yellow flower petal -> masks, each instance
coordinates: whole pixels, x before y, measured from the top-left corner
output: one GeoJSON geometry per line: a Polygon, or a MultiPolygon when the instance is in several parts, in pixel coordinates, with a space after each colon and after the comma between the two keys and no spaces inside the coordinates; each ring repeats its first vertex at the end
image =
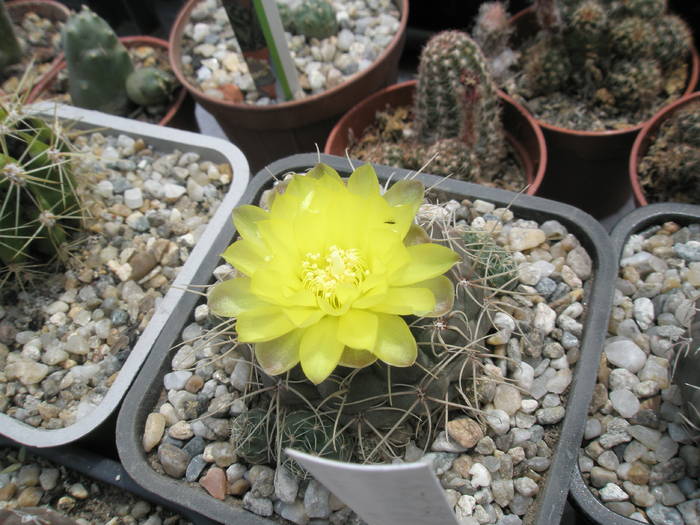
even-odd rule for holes
{"type": "Polygon", "coordinates": [[[244,311],[268,306],[270,305],[251,292],[249,278],[245,277],[241,278],[236,278],[215,284],[209,291],[208,296],[208,304],[211,312],[217,316],[226,317],[233,317],[237,316],[244,311]]]}
{"type": "Polygon", "coordinates": [[[339,317],[337,338],[348,347],[371,351],[374,347],[376,342],[378,323],[378,316],[370,311],[351,309],[343,315],[339,317]]]}
{"type": "Polygon", "coordinates": [[[284,308],[284,312],[291,321],[298,327],[307,327],[318,322],[326,314],[317,308],[284,308]]]}
{"type": "Polygon", "coordinates": [[[318,163],[306,173],[306,176],[319,181],[322,186],[332,189],[344,189],[344,184],[340,176],[335,169],[324,163],[318,163]]]}
{"type": "Polygon", "coordinates": [[[411,262],[403,267],[394,275],[390,282],[395,286],[400,286],[409,285],[441,275],[451,268],[459,259],[458,254],[446,247],[432,243],[427,244],[420,244],[406,247],[407,251],[411,258],[411,262]]]}
{"type": "Polygon", "coordinates": [[[365,164],[354,170],[348,179],[347,186],[350,192],[360,196],[379,195],[380,187],[376,173],[373,167],[369,164],[365,164]]]}
{"type": "Polygon", "coordinates": [[[384,195],[385,200],[392,206],[397,206],[406,205],[414,209],[414,214],[423,201],[424,191],[424,187],[421,181],[404,179],[393,184],[384,195]]]}
{"type": "Polygon", "coordinates": [[[432,312],[421,314],[424,317],[439,317],[444,315],[452,310],[454,303],[454,287],[452,281],[445,276],[440,276],[412,285],[416,287],[426,288],[430,290],[434,296],[435,300],[435,306],[432,312]]]}
{"type": "Polygon", "coordinates": [[[233,222],[236,229],[242,238],[254,241],[259,242],[260,236],[258,230],[258,223],[269,219],[269,213],[258,206],[248,205],[242,205],[234,209],[232,216],[233,222]]]}
{"type": "Polygon", "coordinates": [[[434,294],[430,289],[423,287],[408,286],[406,287],[390,287],[387,291],[382,300],[370,307],[372,311],[389,314],[402,315],[424,315],[434,310],[436,302],[434,294]]]}
{"type": "Polygon", "coordinates": [[[315,384],[319,384],[329,376],[338,364],[343,351],[344,346],[337,338],[338,318],[331,316],[326,316],[314,325],[306,329],[301,339],[299,355],[302,369],[307,378],[315,384]]]}
{"type": "Polygon", "coordinates": [[[341,356],[339,363],[339,365],[352,368],[362,368],[370,365],[377,361],[377,357],[370,352],[365,350],[361,350],[345,347],[341,356]]]}
{"type": "Polygon", "coordinates": [[[256,359],[265,372],[270,375],[276,375],[284,373],[294,367],[299,361],[299,345],[304,332],[304,329],[296,329],[278,338],[264,342],[260,342],[255,345],[255,355],[256,359]]]}
{"type": "Polygon", "coordinates": [[[240,239],[229,246],[222,255],[223,259],[244,274],[250,276],[254,274],[256,270],[264,264],[266,255],[254,242],[240,239]]]}
{"type": "Polygon", "coordinates": [[[285,334],[296,328],[281,308],[273,306],[272,306],[245,311],[238,315],[236,325],[236,329],[239,341],[244,342],[260,342],[269,341],[285,334]]]}
{"type": "Polygon", "coordinates": [[[400,367],[404,367],[413,365],[417,356],[417,347],[416,342],[406,322],[400,316],[385,314],[378,314],[379,320],[376,345],[372,352],[375,355],[382,361],[390,365],[400,367]]]}
{"type": "Polygon", "coordinates": [[[414,245],[427,243],[431,242],[431,238],[423,228],[417,225],[412,223],[403,241],[405,246],[409,246],[414,245]]]}

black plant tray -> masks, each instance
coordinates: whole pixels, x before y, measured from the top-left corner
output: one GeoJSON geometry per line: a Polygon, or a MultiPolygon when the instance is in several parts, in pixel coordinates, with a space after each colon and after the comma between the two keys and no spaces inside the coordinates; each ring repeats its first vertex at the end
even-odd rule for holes
{"type": "MultiPolygon", "coordinates": [[[[632,234],[642,231],[651,226],[668,221],[673,221],[685,225],[692,223],[700,223],[700,206],[696,205],[667,203],[660,203],[638,208],[624,216],[615,226],[611,233],[615,261],[619,261],[622,251],[627,240],[632,234]]],[[[605,507],[602,502],[593,495],[586,484],[576,461],[573,474],[570,490],[572,501],[576,510],[588,520],[603,525],[639,525],[639,521],[618,514],[605,507]]],[[[597,374],[599,364],[597,361],[592,370],[593,375],[597,374]]],[[[610,309],[607,313],[608,318],[612,308],[610,304],[610,309]]],[[[580,443],[572,445],[580,448],[580,443]]],[[[587,414],[583,414],[584,422],[587,414]]]]}
{"type": "MultiPolygon", "coordinates": [[[[557,220],[579,239],[594,261],[594,277],[588,302],[580,357],[569,393],[566,416],[560,428],[560,437],[546,481],[538,496],[535,522],[539,525],[558,524],[563,513],[570,482],[583,433],[586,416],[596,378],[596,372],[607,325],[607,315],[611,306],[616,266],[609,237],[601,225],[588,214],[572,206],[544,199],[423,174],[420,178],[427,187],[437,186],[440,190],[459,198],[476,198],[510,207],[518,217],[542,222],[549,219],[557,220]]],[[[169,371],[171,349],[199,298],[189,293],[161,333],[152,351],[124,401],[118,419],[116,433],[119,456],[126,470],[137,482],[165,498],[224,523],[241,525],[274,523],[244,510],[239,506],[214,499],[199,487],[157,473],[148,463],[142,447],[142,436],[146,417],[153,409],[161,393],[163,376],[169,371]]],[[[262,191],[289,172],[304,172],[320,160],[344,174],[349,174],[351,167],[347,159],[329,155],[299,154],[276,161],[258,173],[249,185],[239,204],[256,203],[262,191]]],[[[212,245],[191,283],[195,285],[207,285],[215,267],[220,264],[220,255],[231,242],[235,232],[230,220],[223,231],[212,240],[212,245]]],[[[406,170],[377,166],[376,170],[380,180],[398,180],[409,174],[406,170]]]]}

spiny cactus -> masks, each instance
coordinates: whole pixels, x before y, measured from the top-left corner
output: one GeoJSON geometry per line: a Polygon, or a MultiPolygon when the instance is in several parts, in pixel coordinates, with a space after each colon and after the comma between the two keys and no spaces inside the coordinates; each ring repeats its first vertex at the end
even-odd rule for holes
{"type": "Polygon", "coordinates": [[[68,256],[67,248],[71,231],[80,228],[82,212],[77,184],[71,170],[71,144],[63,133],[59,122],[47,123],[40,119],[28,115],[18,98],[0,103],[0,251],[1,281],[5,282],[11,277],[21,282],[24,275],[23,267],[34,267],[54,260],[65,261],[68,256]]]}
{"type": "Polygon", "coordinates": [[[613,2],[605,0],[538,0],[533,7],[541,29],[521,51],[518,82],[513,91],[529,99],[559,92],[585,104],[593,111],[602,109],[607,119],[626,111],[634,118],[648,118],[660,101],[667,97],[674,98],[684,89],[687,76],[687,59],[692,41],[692,35],[687,25],[680,18],[667,14],[667,0],[624,0],[613,2]]]}
{"type": "Polygon", "coordinates": [[[5,6],[4,1],[0,1],[0,71],[7,66],[19,62],[22,54],[21,48],[14,32],[13,25],[5,6]]]}
{"type": "MultiPolygon", "coordinates": [[[[696,440],[700,438],[700,322],[700,315],[696,314],[689,327],[689,334],[690,340],[687,348],[679,352],[675,366],[673,380],[680,390],[683,402],[683,416],[687,424],[692,430],[692,434],[696,440]]],[[[700,310],[700,300],[695,303],[696,312],[700,310]]]]}
{"type": "Polygon", "coordinates": [[[143,106],[150,106],[163,105],[167,103],[171,95],[174,79],[171,75],[159,69],[151,67],[138,68],[129,75],[126,80],[126,91],[130,100],[136,104],[143,106]]]}
{"type": "Polygon", "coordinates": [[[420,140],[426,143],[433,143],[440,139],[458,139],[464,144],[464,148],[481,161],[481,170],[487,177],[492,174],[506,153],[497,89],[490,75],[484,56],[476,43],[465,33],[457,31],[445,31],[432,37],[422,51],[418,69],[418,80],[415,99],[415,127],[420,140]]]}
{"type": "Polygon", "coordinates": [[[309,38],[325,39],[338,33],[338,25],[335,11],[332,5],[325,0],[307,0],[302,2],[292,11],[291,18],[287,25],[291,27],[293,31],[309,38]]]}
{"type": "Polygon", "coordinates": [[[84,5],[82,11],[70,17],[63,28],[62,39],[68,69],[70,97],[75,105],[89,109],[94,109],[114,114],[125,114],[129,102],[125,88],[127,78],[133,70],[133,65],[127,50],[107,23],[84,5]]]}
{"type": "MultiPolygon", "coordinates": [[[[488,352],[485,343],[496,308],[492,298],[504,291],[514,276],[514,264],[510,255],[489,232],[470,232],[454,224],[454,220],[425,210],[407,236],[419,243],[430,239],[445,243],[463,257],[447,274],[455,290],[452,303],[440,305],[441,316],[436,318],[406,317],[418,346],[417,364],[407,367],[394,367],[378,362],[362,368],[337,367],[329,378],[315,386],[302,376],[298,366],[279,376],[267,376],[253,357],[250,362],[253,373],[246,396],[252,399],[251,405],[267,408],[255,408],[237,417],[234,423],[231,440],[243,458],[253,463],[272,457],[302,477],[304,472],[283,455],[283,448],[291,447],[324,457],[365,462],[386,461],[399,456],[410,439],[426,447],[444,423],[447,411],[477,409],[483,400],[474,382],[484,380],[478,357],[488,352]]],[[[262,202],[274,202],[274,193],[286,191],[283,183],[263,196],[262,202]]]]}
{"type": "Polygon", "coordinates": [[[661,124],[648,149],[639,163],[638,174],[645,193],[650,202],[680,202],[695,203],[700,202],[700,179],[697,175],[700,171],[700,102],[695,101],[678,110],[661,124]]]}

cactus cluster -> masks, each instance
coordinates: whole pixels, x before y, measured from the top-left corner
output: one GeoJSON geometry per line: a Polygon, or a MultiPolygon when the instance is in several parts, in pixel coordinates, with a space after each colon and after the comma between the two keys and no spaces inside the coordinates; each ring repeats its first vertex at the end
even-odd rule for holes
{"type": "Polygon", "coordinates": [[[0,282],[4,283],[10,279],[17,281],[20,285],[44,264],[57,261],[64,262],[68,259],[71,233],[81,227],[83,211],[77,183],[71,169],[73,154],[70,143],[57,120],[52,123],[29,115],[18,98],[0,102],[0,282]]]}
{"type": "MultiPolygon", "coordinates": [[[[689,327],[689,342],[688,347],[678,354],[674,370],[673,380],[680,390],[684,409],[683,416],[686,423],[692,430],[692,434],[696,440],[700,437],[700,386],[698,382],[700,375],[700,315],[696,314],[689,327]]],[[[700,299],[695,304],[696,312],[700,311],[700,299]]]]}
{"type": "Polygon", "coordinates": [[[320,39],[325,39],[337,34],[339,29],[335,10],[331,4],[326,0],[310,0],[299,3],[295,8],[286,3],[278,3],[278,8],[283,25],[286,30],[294,34],[302,35],[309,39],[313,38],[320,39]]]}
{"type": "MultiPolygon", "coordinates": [[[[377,126],[383,130],[379,143],[369,149],[362,159],[375,163],[392,165],[417,170],[424,168],[428,172],[468,180],[490,183],[496,178],[507,155],[506,145],[501,116],[501,107],[497,89],[478,44],[465,33],[458,31],[444,31],[431,38],[422,51],[418,68],[417,83],[410,132],[395,134],[386,123],[386,113],[379,112],[377,126]]],[[[398,109],[397,120],[403,120],[398,109]]]]}
{"type": "Polygon", "coordinates": [[[666,0],[624,0],[618,1],[588,0],[542,0],[535,2],[534,10],[541,29],[521,50],[515,92],[527,99],[562,93],[583,101],[590,109],[599,110],[610,116],[624,112],[646,118],[659,100],[677,97],[685,87],[687,75],[687,59],[692,42],[691,31],[681,19],[667,13],[666,0]]]}
{"type": "Polygon", "coordinates": [[[73,104],[84,108],[97,110],[118,115],[124,115],[128,113],[130,103],[141,105],[160,105],[167,102],[172,92],[173,80],[169,74],[153,68],[143,68],[135,70],[129,53],[106,21],[93,12],[84,5],[82,10],[69,18],[63,28],[62,39],[69,76],[69,91],[73,104]]]}
{"type": "Polygon", "coordinates": [[[661,124],[646,153],[639,164],[638,173],[641,183],[649,202],[680,202],[695,203],[700,202],[700,146],[700,101],[694,101],[677,111],[661,124]]]}
{"type": "Polygon", "coordinates": [[[5,6],[4,2],[0,2],[0,71],[7,66],[19,62],[22,53],[20,45],[14,32],[13,25],[5,6]]]}
{"type": "Polygon", "coordinates": [[[303,378],[297,367],[280,376],[268,377],[254,359],[250,358],[253,375],[249,381],[250,389],[246,394],[254,408],[234,418],[231,440],[239,455],[251,463],[261,463],[275,459],[297,475],[304,477],[304,470],[284,455],[284,448],[290,447],[323,457],[367,463],[385,462],[399,456],[410,441],[427,447],[444,424],[449,410],[478,411],[484,395],[475,383],[494,381],[481,373],[480,357],[488,353],[485,342],[497,309],[494,298],[503,291],[515,268],[512,255],[496,243],[494,236],[486,231],[470,232],[450,219],[437,219],[426,212],[419,220],[415,235],[445,243],[462,255],[461,260],[448,274],[455,291],[453,303],[442,305],[442,315],[437,318],[407,317],[407,321],[418,345],[417,365],[404,368],[394,367],[378,362],[363,368],[337,368],[330,377],[316,386],[303,378]]]}

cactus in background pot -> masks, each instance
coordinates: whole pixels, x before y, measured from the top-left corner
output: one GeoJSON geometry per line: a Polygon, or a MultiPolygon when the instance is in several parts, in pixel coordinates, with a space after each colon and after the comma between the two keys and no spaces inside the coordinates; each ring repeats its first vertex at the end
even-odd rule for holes
{"type": "MultiPolygon", "coordinates": [[[[424,186],[416,180],[399,180],[383,194],[373,169],[367,164],[355,170],[346,182],[328,166],[318,165],[305,175],[295,174],[262,196],[270,210],[248,205],[234,210],[234,222],[241,237],[225,251],[223,258],[240,272],[239,276],[218,283],[208,292],[209,311],[218,316],[235,318],[236,345],[252,371],[245,396],[254,399],[253,408],[235,419],[231,439],[241,456],[255,463],[272,456],[283,463],[282,448],[292,446],[323,457],[374,462],[396,456],[395,447],[405,447],[409,440],[430,442],[450,409],[477,410],[482,401],[477,384],[490,379],[481,374],[477,356],[486,353],[485,339],[497,310],[490,299],[503,290],[493,272],[484,270],[492,262],[483,256],[484,246],[494,241],[489,233],[481,232],[478,246],[463,241],[468,231],[429,205],[422,210],[424,186]],[[242,343],[255,347],[249,354],[242,343]]],[[[229,337],[232,324],[222,323],[213,337],[229,337]]],[[[499,256],[502,268],[514,267],[504,250],[499,256]]],[[[287,461],[290,470],[299,470],[287,461]]]]}
{"type": "Polygon", "coordinates": [[[332,5],[325,0],[306,0],[298,5],[292,12],[291,17],[285,16],[289,26],[293,32],[306,36],[309,39],[313,38],[322,39],[335,35],[338,31],[338,25],[335,11],[332,5]]]}
{"type": "Polygon", "coordinates": [[[159,69],[151,67],[145,67],[137,69],[130,73],[126,80],[126,91],[130,100],[139,105],[144,106],[148,106],[163,105],[167,103],[171,95],[174,79],[171,75],[159,69]]]}
{"type": "Polygon", "coordinates": [[[58,121],[47,123],[26,113],[19,98],[0,103],[0,284],[12,278],[20,284],[41,266],[54,261],[65,262],[69,254],[71,232],[80,228],[83,213],[76,180],[71,170],[72,157],[71,144],[58,121]]]}
{"type": "Polygon", "coordinates": [[[66,23],[63,29],[63,44],[69,75],[69,89],[72,102],[81,107],[98,110],[113,114],[124,114],[128,107],[129,100],[125,89],[127,78],[134,68],[127,50],[107,23],[84,5],[82,11],[72,16],[66,23]]]}
{"type": "Polygon", "coordinates": [[[22,53],[20,45],[14,32],[13,25],[5,6],[4,1],[0,1],[0,70],[9,65],[19,62],[22,53]]]}

